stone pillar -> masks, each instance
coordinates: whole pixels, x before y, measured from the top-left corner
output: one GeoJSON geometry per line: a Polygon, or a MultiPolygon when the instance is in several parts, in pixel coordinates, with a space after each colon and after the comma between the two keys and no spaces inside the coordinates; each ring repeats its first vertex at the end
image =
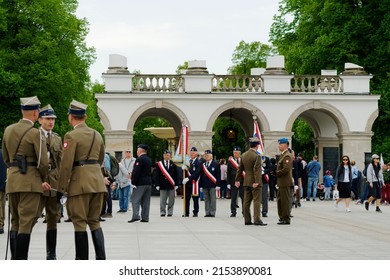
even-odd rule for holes
{"type": "Polygon", "coordinates": [[[185,83],[185,93],[211,93],[212,89],[212,79],[215,75],[209,75],[206,66],[206,60],[195,60],[193,61],[188,61],[188,69],[185,75],[181,75],[184,79],[185,83]]]}
{"type": "Polygon", "coordinates": [[[343,90],[345,94],[370,94],[370,81],[373,77],[372,75],[368,75],[361,66],[355,64],[349,63],[345,63],[345,70],[340,76],[340,78],[343,82],[343,90]]]}
{"type": "Polygon", "coordinates": [[[115,156],[115,152],[124,151],[128,149],[132,151],[133,156],[136,156],[136,151],[133,151],[133,141],[134,131],[122,130],[106,130],[104,131],[105,139],[105,143],[106,151],[115,156]]]}
{"type": "Polygon", "coordinates": [[[127,93],[132,92],[132,80],[135,75],[130,73],[127,69],[128,69],[127,64],[127,58],[123,56],[116,54],[111,54],[109,57],[109,64],[108,71],[102,74],[102,77],[105,81],[105,91],[112,93],[127,93]]]}
{"type": "Polygon", "coordinates": [[[263,136],[263,143],[266,155],[271,158],[277,156],[275,155],[280,154],[278,143],[278,139],[283,138],[288,138],[290,143],[290,148],[292,147],[291,138],[293,134],[292,132],[282,131],[264,131],[262,132],[263,136]]]}
{"type": "Polygon", "coordinates": [[[267,58],[267,66],[266,70],[262,76],[264,83],[264,92],[268,94],[289,94],[291,91],[291,80],[294,76],[288,74],[284,67],[284,56],[276,56],[267,58]]]}
{"type": "Polygon", "coordinates": [[[212,137],[214,134],[214,132],[200,131],[190,131],[189,134],[189,149],[192,147],[196,147],[199,153],[203,152],[208,149],[212,150],[212,137]]]}
{"type": "Polygon", "coordinates": [[[359,170],[364,170],[365,153],[371,153],[371,138],[373,135],[373,133],[357,132],[351,132],[349,133],[341,133],[337,135],[342,143],[342,154],[340,154],[340,158],[343,155],[348,155],[352,161],[354,159],[359,170]]]}

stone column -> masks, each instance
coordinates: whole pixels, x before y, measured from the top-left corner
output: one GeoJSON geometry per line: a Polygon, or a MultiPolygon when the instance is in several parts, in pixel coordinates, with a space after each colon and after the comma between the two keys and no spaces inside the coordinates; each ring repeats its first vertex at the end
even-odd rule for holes
{"type": "Polygon", "coordinates": [[[336,136],[338,136],[342,145],[342,153],[340,156],[344,155],[348,155],[352,161],[354,159],[359,170],[363,170],[364,168],[365,153],[371,153],[371,138],[373,135],[373,133],[357,132],[351,132],[349,133],[340,133],[336,136]]]}
{"type": "Polygon", "coordinates": [[[292,145],[291,140],[291,138],[293,134],[292,132],[282,131],[264,131],[262,132],[263,136],[263,143],[266,155],[271,158],[278,154],[280,154],[278,143],[278,139],[283,138],[288,138],[290,143],[290,149],[292,145]]]}
{"type": "Polygon", "coordinates": [[[132,150],[133,157],[134,156],[136,156],[136,151],[133,151],[133,141],[134,131],[122,130],[106,130],[104,131],[105,139],[105,143],[106,151],[115,156],[115,152],[124,151],[128,149],[132,150]]]}
{"type": "Polygon", "coordinates": [[[368,75],[361,66],[355,64],[349,63],[345,63],[345,70],[340,77],[343,82],[343,90],[345,94],[370,94],[370,81],[373,77],[372,75],[368,75]]]}
{"type": "Polygon", "coordinates": [[[205,60],[195,60],[193,61],[188,61],[188,69],[185,75],[182,75],[185,81],[185,93],[211,93],[212,89],[212,79],[215,75],[209,75],[207,69],[205,60]]]}
{"type": "Polygon", "coordinates": [[[127,65],[127,58],[123,56],[115,54],[111,54],[109,57],[109,64],[108,71],[102,74],[102,77],[105,81],[105,91],[115,93],[127,93],[132,92],[132,80],[135,75],[129,73],[127,65]]]}
{"type": "Polygon", "coordinates": [[[212,137],[214,134],[214,132],[200,131],[190,131],[189,134],[189,149],[192,147],[196,147],[199,153],[201,153],[208,149],[212,150],[212,137]]]}

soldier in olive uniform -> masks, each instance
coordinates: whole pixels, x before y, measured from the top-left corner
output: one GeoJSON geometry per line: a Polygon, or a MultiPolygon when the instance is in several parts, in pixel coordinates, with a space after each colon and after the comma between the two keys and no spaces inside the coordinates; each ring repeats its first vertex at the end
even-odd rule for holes
{"type": "MultiPolygon", "coordinates": [[[[50,104],[41,109],[39,113],[39,118],[38,120],[41,125],[40,129],[46,140],[47,153],[49,160],[49,171],[47,180],[53,190],[58,190],[58,183],[62,154],[62,140],[60,136],[54,132],[52,130],[55,124],[56,114],[50,104]]],[[[59,218],[60,205],[57,199],[57,192],[52,190],[53,191],[45,191],[41,199],[40,212],[42,212],[44,207],[46,212],[45,220],[47,224],[46,239],[46,253],[47,251],[46,260],[56,260],[57,227],[57,222],[59,218]]]]}
{"type": "Polygon", "coordinates": [[[295,185],[293,181],[292,172],[293,162],[291,153],[288,151],[289,143],[288,138],[280,138],[278,141],[279,145],[279,149],[281,153],[280,157],[277,163],[277,168],[276,173],[278,190],[277,195],[277,204],[279,220],[278,225],[290,225],[290,188],[295,185]]]}
{"type": "Polygon", "coordinates": [[[249,145],[250,143],[250,149],[243,154],[236,174],[235,183],[235,187],[240,187],[241,183],[240,183],[243,172],[245,172],[244,183],[244,213],[245,225],[249,225],[266,226],[267,224],[263,222],[260,217],[260,208],[262,193],[262,165],[261,156],[257,152],[258,145],[260,144],[260,140],[257,138],[250,138],[249,145]],[[251,222],[251,218],[250,207],[253,200],[253,211],[254,223],[251,222]]]}
{"type": "Polygon", "coordinates": [[[74,100],[70,104],[68,119],[74,129],[64,135],[63,155],[61,164],[59,184],[67,198],[67,212],[74,226],[75,236],[76,260],[87,260],[89,256],[87,225],[90,229],[97,259],[106,259],[103,232],[100,226],[99,218],[105,196],[107,195],[107,190],[104,184],[104,179],[101,170],[105,154],[105,149],[102,137],[97,131],[88,127],[85,123],[87,105],[74,100]]]}
{"type": "Polygon", "coordinates": [[[44,135],[37,129],[33,127],[38,118],[40,103],[37,97],[33,97],[21,98],[21,107],[23,118],[18,123],[8,126],[5,130],[2,144],[4,161],[9,168],[7,183],[7,192],[9,196],[9,203],[11,215],[10,247],[11,249],[11,259],[28,259],[28,255],[31,233],[34,225],[40,214],[39,208],[42,192],[50,189],[50,185],[44,181],[47,175],[48,169],[48,161],[44,135]]]}

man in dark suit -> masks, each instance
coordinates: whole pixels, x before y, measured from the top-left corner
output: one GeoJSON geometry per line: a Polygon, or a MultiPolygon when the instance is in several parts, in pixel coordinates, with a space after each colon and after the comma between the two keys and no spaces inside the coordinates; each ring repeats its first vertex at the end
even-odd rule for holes
{"type": "Polygon", "coordinates": [[[76,260],[87,260],[89,256],[87,226],[89,226],[91,233],[97,260],[102,260],[106,259],[103,231],[100,225],[99,219],[103,201],[107,195],[107,190],[104,183],[104,179],[101,170],[105,155],[105,149],[102,137],[99,132],[87,126],[85,122],[87,117],[86,113],[87,105],[77,101],[73,100],[70,105],[68,113],[68,120],[74,129],[66,133],[64,137],[63,152],[60,173],[59,185],[67,199],[66,205],[68,214],[73,224],[74,229],[76,256],[76,260]]]}
{"type": "Polygon", "coordinates": [[[257,138],[250,138],[249,145],[250,143],[250,149],[243,154],[236,176],[235,183],[236,187],[238,187],[242,184],[240,182],[243,172],[245,172],[244,185],[245,190],[244,193],[244,213],[245,225],[253,225],[264,226],[268,224],[263,223],[260,217],[260,209],[262,190],[262,180],[261,178],[262,174],[261,165],[262,167],[261,156],[257,152],[258,145],[260,144],[260,140],[257,138]],[[253,200],[254,217],[254,221],[252,224],[251,218],[250,207],[253,200]]]}
{"type": "Polygon", "coordinates": [[[293,178],[292,176],[293,160],[291,154],[288,150],[289,142],[287,138],[281,138],[278,140],[279,148],[281,154],[279,159],[277,163],[277,168],[276,173],[278,190],[277,195],[277,204],[279,219],[278,225],[290,225],[290,196],[291,186],[294,186],[293,178]]]}
{"type": "Polygon", "coordinates": [[[132,198],[131,199],[133,212],[132,219],[127,222],[132,223],[138,221],[145,222],[149,222],[149,217],[151,194],[152,185],[151,166],[151,159],[148,157],[147,152],[149,146],[145,144],[139,144],[137,148],[137,158],[135,162],[133,171],[131,177],[133,188],[132,198]],[[141,209],[141,216],[140,213],[140,207],[141,209]]]}
{"type": "Polygon", "coordinates": [[[262,217],[267,217],[268,215],[268,196],[269,184],[271,168],[270,161],[269,157],[265,156],[262,156],[262,196],[261,209],[262,217]]]}
{"type": "Polygon", "coordinates": [[[233,157],[229,157],[229,159],[227,165],[227,173],[228,189],[230,189],[231,195],[231,203],[230,207],[231,209],[231,213],[230,217],[236,217],[237,209],[238,207],[237,202],[238,196],[240,197],[242,210],[242,214],[244,214],[243,210],[244,190],[243,183],[245,174],[243,172],[242,175],[240,179],[240,186],[238,187],[235,186],[235,181],[236,175],[240,161],[241,161],[241,151],[240,147],[235,146],[233,149],[233,157]]]}
{"type": "Polygon", "coordinates": [[[173,211],[175,199],[175,193],[178,187],[178,169],[171,159],[171,150],[165,150],[163,154],[163,160],[157,163],[156,172],[156,188],[160,193],[160,216],[162,217],[168,215],[168,217],[173,216],[173,211]],[[167,199],[168,201],[168,210],[167,207],[167,199]]]}
{"type": "Polygon", "coordinates": [[[200,178],[199,185],[202,190],[204,194],[205,212],[206,213],[205,217],[215,217],[216,211],[216,191],[220,191],[220,178],[221,180],[220,172],[220,164],[213,160],[213,155],[211,150],[205,150],[205,161],[202,166],[200,174],[200,178]]]}
{"type": "Polygon", "coordinates": [[[4,229],[5,213],[6,195],[5,191],[6,191],[7,168],[2,155],[3,153],[1,148],[0,150],[0,234],[4,234],[4,229]]]}
{"type": "Polygon", "coordinates": [[[39,210],[40,201],[43,190],[49,190],[50,186],[45,180],[48,170],[48,164],[47,150],[44,135],[37,129],[33,127],[38,118],[39,112],[40,102],[36,96],[33,97],[21,98],[21,107],[23,118],[18,123],[10,125],[5,129],[2,143],[3,155],[3,160],[9,168],[7,183],[7,192],[9,196],[9,205],[12,218],[11,223],[10,239],[11,259],[22,259],[27,260],[32,229],[40,215],[39,210]]]}
{"type": "Polygon", "coordinates": [[[198,151],[196,147],[192,147],[190,150],[190,154],[189,167],[186,173],[185,177],[182,182],[185,189],[185,212],[184,216],[187,217],[189,216],[190,201],[192,196],[193,204],[193,217],[197,217],[199,210],[199,178],[202,164],[198,158],[198,151]]]}
{"type": "MultiPolygon", "coordinates": [[[[58,134],[52,131],[55,125],[56,115],[50,104],[41,109],[39,113],[39,118],[38,120],[41,126],[40,129],[45,136],[49,162],[49,171],[47,180],[52,189],[58,190],[58,180],[60,175],[59,173],[63,149],[62,140],[58,134]]],[[[45,191],[41,199],[40,212],[42,212],[45,207],[45,221],[47,225],[46,236],[46,260],[56,260],[57,229],[57,223],[60,219],[60,204],[58,203],[56,191],[45,191]]]]}

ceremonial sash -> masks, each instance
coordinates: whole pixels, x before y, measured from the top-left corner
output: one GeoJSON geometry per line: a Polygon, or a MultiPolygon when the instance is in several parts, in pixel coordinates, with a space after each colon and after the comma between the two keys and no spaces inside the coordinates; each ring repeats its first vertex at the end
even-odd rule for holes
{"type": "Polygon", "coordinates": [[[214,184],[215,185],[217,184],[217,180],[216,179],[210,172],[206,167],[204,163],[202,166],[203,170],[206,175],[214,184]]]}
{"type": "Polygon", "coordinates": [[[220,198],[221,194],[220,189],[218,191],[216,188],[216,198],[220,198]]]}
{"type": "MultiPolygon", "coordinates": [[[[238,169],[238,164],[233,158],[229,158],[229,161],[233,166],[237,171],[238,169]]],[[[242,177],[245,178],[245,171],[242,172],[242,177]]]]}
{"type": "Polygon", "coordinates": [[[174,181],[162,163],[162,161],[158,162],[158,165],[163,175],[166,177],[169,182],[173,187],[175,186],[175,182],[174,181]]]}
{"type": "MultiPolygon", "coordinates": [[[[194,181],[196,180],[192,180],[192,196],[199,196],[199,177],[198,180],[194,181]]],[[[188,170],[187,173],[188,171],[188,177],[192,175],[191,174],[188,170]]]]}

